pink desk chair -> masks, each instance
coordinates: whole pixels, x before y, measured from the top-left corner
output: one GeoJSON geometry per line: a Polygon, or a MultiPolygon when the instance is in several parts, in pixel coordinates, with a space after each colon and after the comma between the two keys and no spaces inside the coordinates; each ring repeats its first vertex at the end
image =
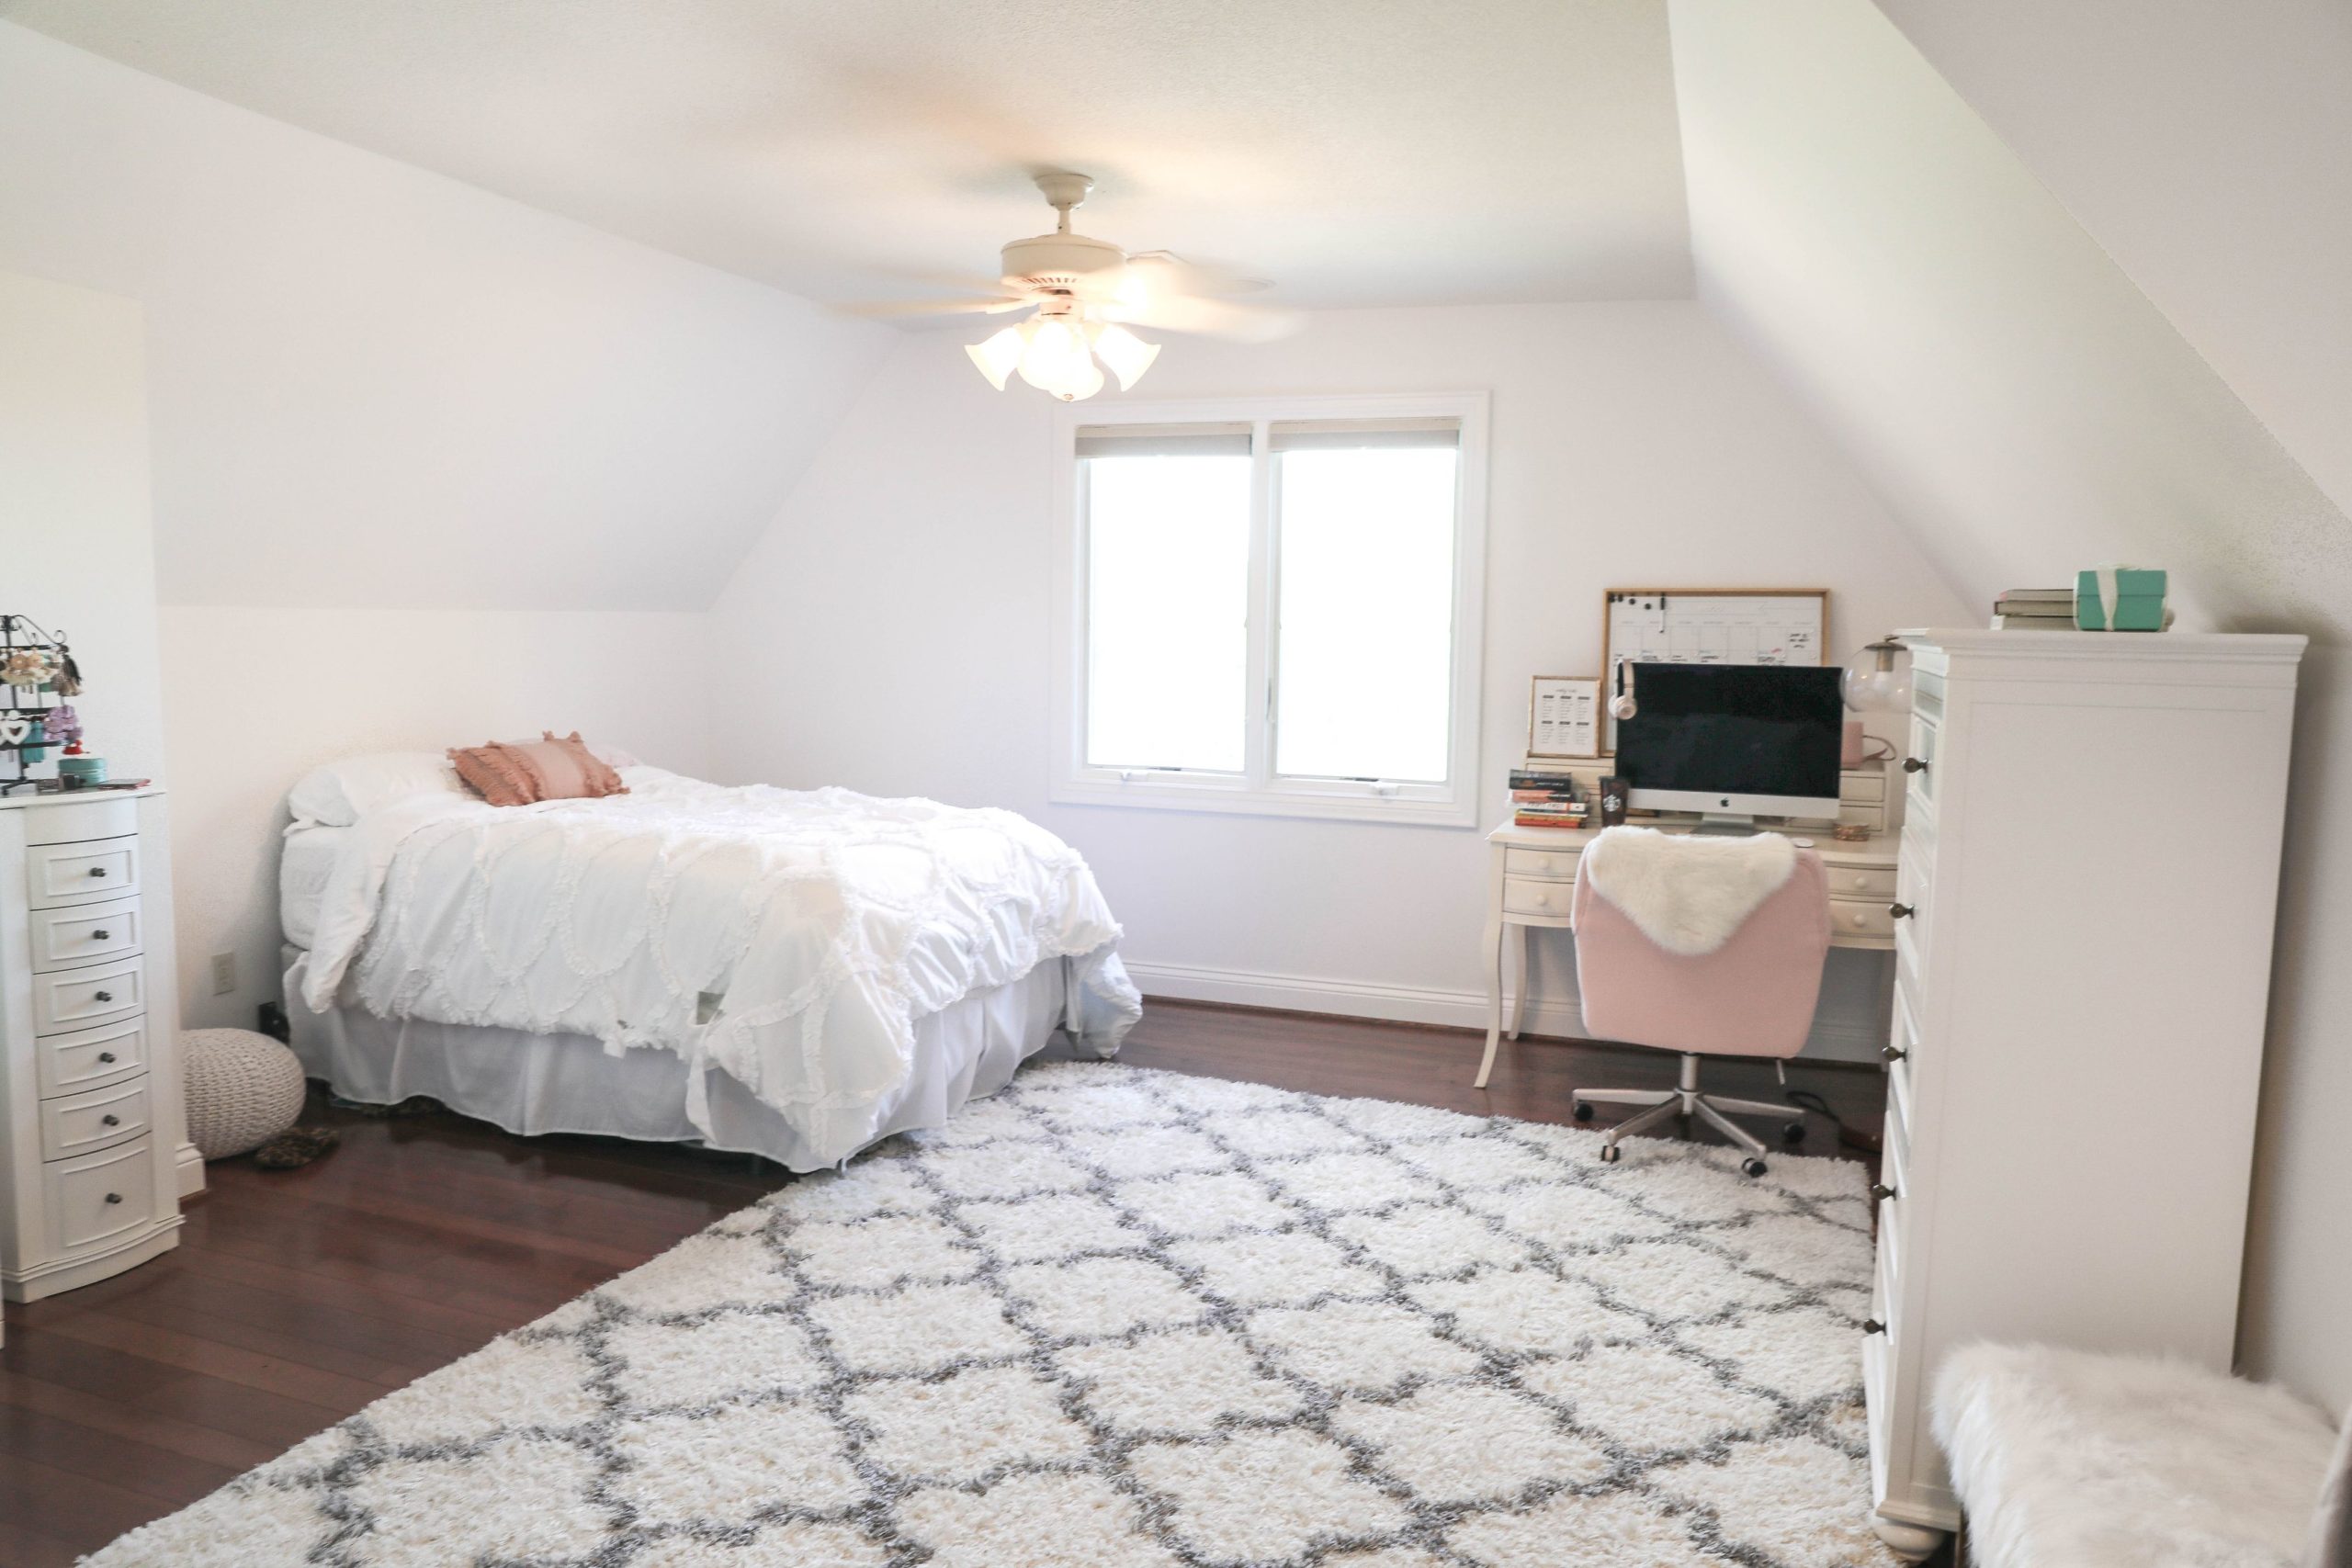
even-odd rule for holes
{"type": "MultiPolygon", "coordinates": [[[[1826,875],[1815,852],[1797,849],[1785,883],[1753,906],[1719,946],[1698,954],[1673,951],[1653,940],[1626,910],[1598,891],[1591,873],[1598,840],[1579,863],[1572,905],[1578,984],[1586,1032],[1595,1039],[1640,1044],[1681,1053],[1679,1087],[1673,1090],[1580,1089],[1574,1093],[1577,1120],[1589,1120],[1595,1103],[1648,1108],[1609,1131],[1600,1157],[1613,1163],[1620,1140],[1674,1116],[1702,1118],[1749,1154],[1742,1168],[1750,1177],[1765,1174],[1765,1144],[1729,1119],[1732,1114],[1781,1119],[1789,1143],[1803,1136],[1804,1123],[1791,1106],[1702,1094],[1697,1082],[1702,1055],[1787,1058],[1800,1051],[1811,1029],[1830,933],[1826,875]]],[[[1645,835],[1642,848],[1663,871],[1705,874],[1706,840],[1614,828],[1645,835]]]]}

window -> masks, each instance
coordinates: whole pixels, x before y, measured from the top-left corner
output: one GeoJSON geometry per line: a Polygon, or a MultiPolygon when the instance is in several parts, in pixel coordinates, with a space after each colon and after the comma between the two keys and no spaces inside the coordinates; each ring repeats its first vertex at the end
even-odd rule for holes
{"type": "Polygon", "coordinates": [[[1055,798],[1072,801],[1467,824],[1474,820],[1485,398],[1460,396],[1182,405],[1136,403],[1063,414],[1057,430],[1061,486],[1055,798]]]}

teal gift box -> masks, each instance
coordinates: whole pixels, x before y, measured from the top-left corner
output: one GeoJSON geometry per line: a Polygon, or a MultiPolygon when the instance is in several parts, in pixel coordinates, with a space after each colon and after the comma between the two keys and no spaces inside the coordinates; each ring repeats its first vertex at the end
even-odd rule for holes
{"type": "Polygon", "coordinates": [[[2098,572],[2094,569],[2078,571],[2075,592],[2075,621],[2079,629],[2089,631],[2158,631],[2163,628],[2168,573],[2162,570],[2126,569],[2115,571],[2117,592],[2113,627],[2109,627],[2099,592],[2098,572]]]}

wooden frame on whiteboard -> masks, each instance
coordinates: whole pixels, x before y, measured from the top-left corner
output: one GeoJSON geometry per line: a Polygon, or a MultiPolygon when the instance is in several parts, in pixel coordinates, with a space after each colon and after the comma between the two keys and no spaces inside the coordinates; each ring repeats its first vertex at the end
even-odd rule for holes
{"type": "MultiPolygon", "coordinates": [[[[1821,632],[1816,647],[1816,664],[1827,664],[1830,590],[1825,588],[1619,587],[1603,591],[1601,675],[1604,705],[1615,695],[1610,686],[1615,669],[1611,644],[1611,607],[1621,599],[1649,597],[1663,598],[1812,598],[1819,600],[1821,632]]],[[[1615,755],[1613,724],[1605,712],[1600,725],[1602,756],[1615,755]]]]}
{"type": "Polygon", "coordinates": [[[1601,756],[1600,749],[1606,726],[1601,677],[1537,675],[1531,679],[1527,757],[1589,761],[1601,756]],[[1538,739],[1538,716],[1545,684],[1588,687],[1591,709],[1592,749],[1588,750],[1548,750],[1541,749],[1538,739]]]}

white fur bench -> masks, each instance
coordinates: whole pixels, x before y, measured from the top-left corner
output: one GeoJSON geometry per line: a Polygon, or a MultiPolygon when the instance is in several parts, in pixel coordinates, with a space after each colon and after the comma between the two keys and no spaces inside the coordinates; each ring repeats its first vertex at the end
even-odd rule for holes
{"type": "Polygon", "coordinates": [[[2346,1568],[2345,1478],[2329,1479],[2336,1437],[2322,1416],[2281,1390],[2222,1376],[2176,1361],[2032,1347],[1977,1346],[1952,1354],[1938,1378],[1933,1421],[1968,1522],[1969,1561],[1977,1568],[2346,1568]]]}

